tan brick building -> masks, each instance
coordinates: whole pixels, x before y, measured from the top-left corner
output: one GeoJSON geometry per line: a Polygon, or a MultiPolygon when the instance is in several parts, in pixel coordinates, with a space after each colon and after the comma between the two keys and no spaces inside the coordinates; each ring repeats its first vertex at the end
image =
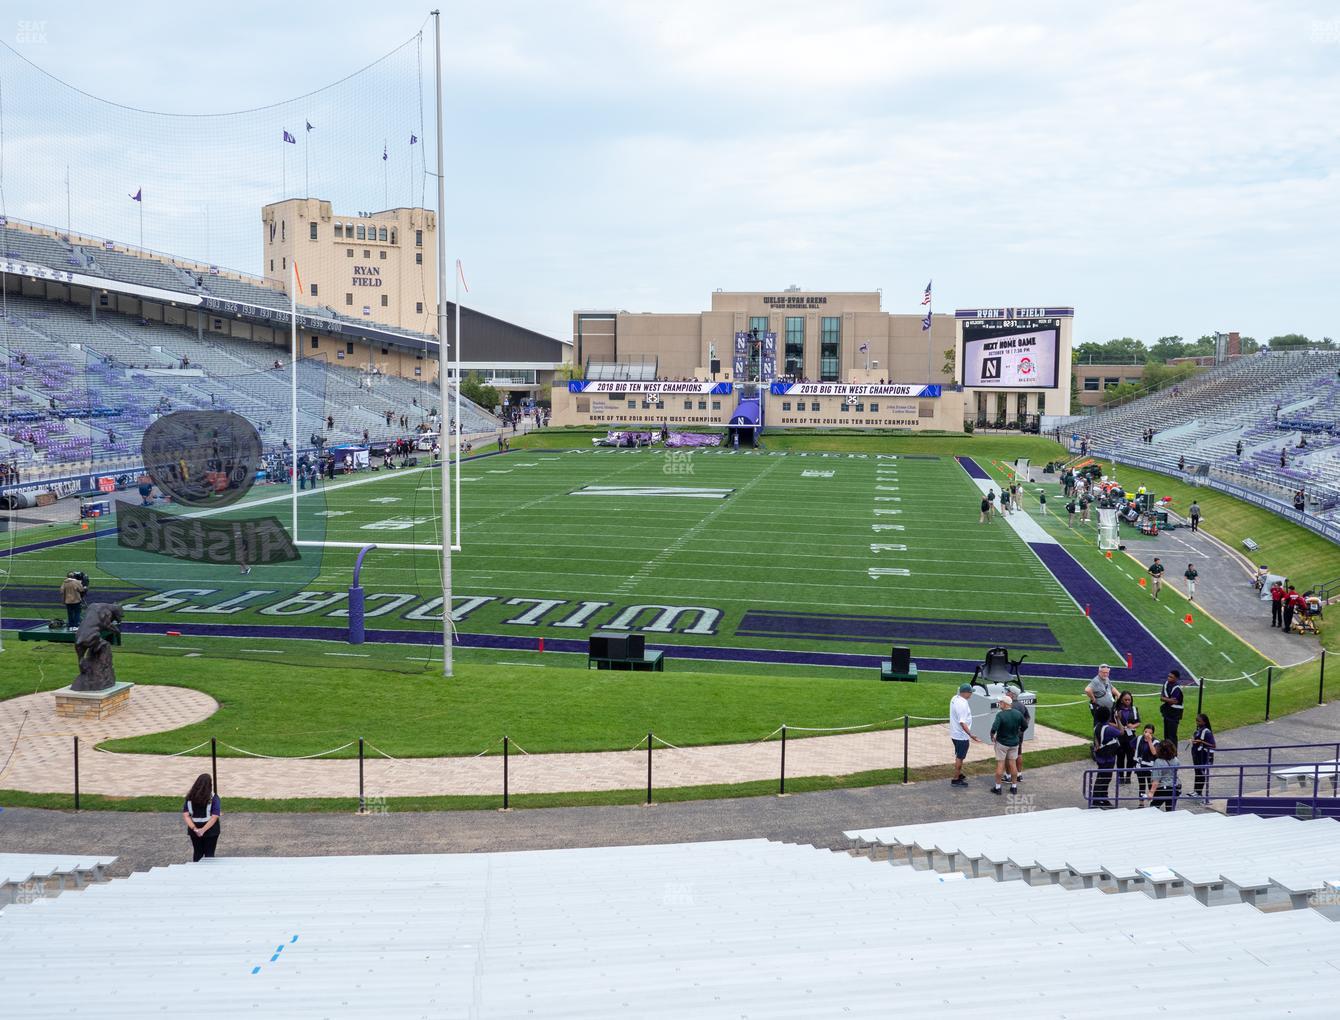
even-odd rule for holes
{"type": "Polygon", "coordinates": [[[336,214],[327,200],[289,199],[262,207],[264,277],[287,290],[292,263],[296,258],[304,292],[300,300],[309,305],[327,306],[339,314],[375,324],[436,335],[437,219],[435,211],[418,208],[400,208],[357,214],[336,214]]]}

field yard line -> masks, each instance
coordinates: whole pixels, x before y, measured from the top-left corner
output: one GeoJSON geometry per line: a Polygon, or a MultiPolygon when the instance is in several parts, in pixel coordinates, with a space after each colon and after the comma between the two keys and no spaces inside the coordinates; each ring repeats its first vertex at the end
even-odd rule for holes
{"type": "MultiPolygon", "coordinates": [[[[704,528],[725,510],[732,505],[732,501],[722,501],[670,544],[644,563],[638,572],[626,578],[620,589],[633,585],[636,581],[643,580],[690,538],[704,528]]],[[[759,482],[779,466],[782,461],[773,461],[771,466],[765,468],[751,480],[737,489],[736,496],[737,500],[748,492],[759,482]]]]}
{"type": "Polygon", "coordinates": [[[1207,644],[1213,644],[1206,636],[1202,634],[1196,635],[1204,642],[1207,644]]]}

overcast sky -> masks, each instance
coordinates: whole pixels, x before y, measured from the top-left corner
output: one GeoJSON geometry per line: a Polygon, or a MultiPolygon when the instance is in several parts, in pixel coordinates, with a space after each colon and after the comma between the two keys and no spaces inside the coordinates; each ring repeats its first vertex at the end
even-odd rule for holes
{"type": "MultiPolygon", "coordinates": [[[[575,307],[698,312],[715,289],[883,290],[885,310],[915,313],[926,279],[934,277],[936,310],[1004,304],[1074,304],[1077,341],[1235,330],[1262,338],[1285,332],[1338,336],[1340,9],[1334,2],[989,3],[674,1],[495,2],[445,8],[448,257],[464,259],[475,307],[566,339],[575,307]]],[[[127,194],[143,186],[146,246],[260,272],[259,205],[286,190],[298,195],[303,147],[278,144],[276,124],[297,132],[309,118],[312,191],[348,212],[403,203],[425,184],[405,135],[418,132],[419,50],[412,43],[364,77],[315,98],[236,118],[150,118],[99,106],[34,77],[3,51],[4,212],[65,225],[64,165],[70,165],[72,227],[136,242],[139,210],[127,194]]],[[[396,2],[183,5],[150,0],[133,6],[79,2],[11,4],[5,42],[42,69],[92,95],[147,110],[201,115],[264,106],[318,89],[400,46],[420,29],[427,9],[396,2]]],[[[425,36],[423,73],[431,89],[431,35],[425,36]]],[[[425,91],[426,140],[431,143],[432,93],[425,91]]]]}

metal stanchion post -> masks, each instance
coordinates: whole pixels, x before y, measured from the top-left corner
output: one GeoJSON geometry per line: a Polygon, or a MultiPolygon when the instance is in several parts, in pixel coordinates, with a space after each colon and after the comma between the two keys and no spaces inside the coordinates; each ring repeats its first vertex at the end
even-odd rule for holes
{"type": "Polygon", "coordinates": [[[79,774],[79,740],[76,735],[73,739],[74,792],[74,806],[75,810],[79,810],[80,804],[79,774]]]}
{"type": "Polygon", "coordinates": [[[358,743],[359,750],[358,767],[358,781],[359,791],[358,795],[359,805],[358,809],[360,814],[365,813],[366,807],[364,777],[364,738],[360,737],[358,743]]]}
{"type": "Polygon", "coordinates": [[[506,734],[503,739],[503,810],[510,810],[509,770],[509,763],[510,739],[506,734]]]}
{"type": "Polygon", "coordinates": [[[1203,698],[1206,680],[1202,676],[1198,681],[1197,712],[1199,715],[1203,709],[1203,698]]]}
{"type": "Polygon", "coordinates": [[[1320,654],[1319,682],[1318,701],[1319,706],[1324,702],[1324,676],[1326,656],[1326,652],[1323,647],[1320,654]]]}
{"type": "Polygon", "coordinates": [[[211,737],[211,778],[214,794],[218,796],[217,763],[217,742],[215,737],[211,737]]]}
{"type": "Polygon", "coordinates": [[[1265,710],[1265,721],[1269,723],[1271,714],[1271,698],[1273,683],[1273,667],[1268,667],[1267,674],[1267,684],[1265,710]]]}
{"type": "Polygon", "coordinates": [[[909,736],[909,716],[905,713],[903,721],[903,766],[902,783],[907,785],[908,781],[909,736]]]}
{"type": "Polygon", "coordinates": [[[781,726],[781,748],[780,765],[779,788],[779,795],[785,794],[785,773],[786,751],[787,729],[786,725],[781,726]]]}
{"type": "Polygon", "coordinates": [[[647,772],[646,805],[652,804],[652,756],[653,734],[650,730],[647,736],[647,772]]]}

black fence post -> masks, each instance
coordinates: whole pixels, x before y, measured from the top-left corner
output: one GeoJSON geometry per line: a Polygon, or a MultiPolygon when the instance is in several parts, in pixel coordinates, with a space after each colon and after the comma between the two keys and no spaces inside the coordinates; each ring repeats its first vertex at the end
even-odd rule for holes
{"type": "Polygon", "coordinates": [[[779,789],[779,795],[785,794],[785,773],[786,751],[787,729],[786,725],[781,726],[781,751],[780,766],[779,789]]]}
{"type": "Polygon", "coordinates": [[[1324,676],[1326,656],[1326,651],[1323,647],[1320,654],[1319,684],[1318,699],[1318,705],[1324,703],[1324,676]]]}
{"type": "Polygon", "coordinates": [[[358,795],[359,805],[358,809],[360,814],[365,813],[366,808],[364,778],[364,738],[360,737],[358,741],[358,783],[359,791],[358,795]]]}
{"type": "Polygon", "coordinates": [[[909,734],[909,717],[906,713],[903,720],[903,758],[902,781],[904,785],[908,783],[909,734]]]}
{"type": "Polygon", "coordinates": [[[212,787],[215,795],[218,795],[217,765],[217,742],[215,737],[211,737],[211,775],[212,787]]]}
{"type": "Polygon", "coordinates": [[[79,811],[80,805],[79,766],[79,740],[76,735],[73,740],[74,793],[74,809],[79,811]]]}
{"type": "Polygon", "coordinates": [[[1267,672],[1267,685],[1265,707],[1265,721],[1269,723],[1271,714],[1271,698],[1273,683],[1273,667],[1268,667],[1267,672]]]}
{"type": "Polygon", "coordinates": [[[508,736],[504,734],[503,743],[503,810],[510,810],[509,801],[510,797],[509,782],[509,751],[510,741],[508,736]]]}
{"type": "Polygon", "coordinates": [[[651,806],[652,800],[652,758],[653,734],[650,730],[647,736],[647,774],[646,797],[646,804],[651,806]]]}
{"type": "Polygon", "coordinates": [[[1200,677],[1197,682],[1198,687],[1197,706],[1197,714],[1200,714],[1203,710],[1203,698],[1206,681],[1204,677],[1200,677]]]}

